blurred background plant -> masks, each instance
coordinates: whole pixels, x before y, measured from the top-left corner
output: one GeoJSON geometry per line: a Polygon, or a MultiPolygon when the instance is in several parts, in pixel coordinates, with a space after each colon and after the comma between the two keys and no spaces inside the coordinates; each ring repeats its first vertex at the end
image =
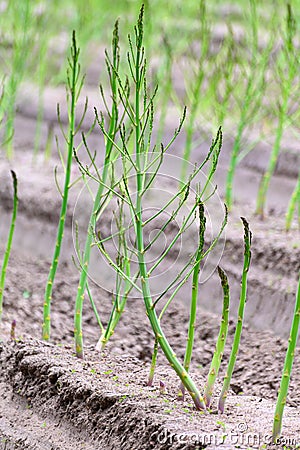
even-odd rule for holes
{"type": "MultiPolygon", "coordinates": [[[[294,0],[288,4],[283,0],[259,2],[255,0],[229,1],[195,1],[145,0],[145,43],[149,84],[160,86],[157,138],[170,134],[170,128],[183,107],[187,106],[187,119],[179,152],[185,161],[197,161],[202,159],[200,148],[222,126],[224,136],[229,144],[224,146],[223,153],[227,167],[226,200],[229,209],[234,201],[234,180],[236,167],[259,143],[264,142],[268,159],[274,152],[276,157],[270,158],[271,171],[266,167],[259,169],[268,171],[264,190],[267,191],[278,159],[297,136],[299,74],[297,53],[300,0],[294,0]],[[284,140],[287,136],[294,136],[290,141],[284,140]],[[273,14],[279,10],[283,14],[273,14]]],[[[49,155],[49,143],[53,138],[53,128],[48,128],[48,139],[44,139],[42,127],[44,116],[45,91],[48,86],[57,86],[64,83],[69,39],[71,32],[75,29],[82,56],[82,71],[87,73],[88,87],[91,67],[97,65],[96,77],[102,78],[103,49],[110,40],[111,26],[119,16],[124,32],[120,39],[120,46],[124,43],[142,3],[129,0],[108,3],[101,0],[62,0],[25,0],[21,2],[7,0],[0,3],[1,12],[0,53],[0,79],[4,80],[4,94],[0,109],[0,115],[3,119],[2,139],[7,157],[12,158],[14,148],[15,116],[22,102],[27,101],[27,111],[34,102],[33,113],[36,120],[35,138],[33,153],[35,158],[41,153],[49,155]],[[22,94],[30,92],[27,97],[22,94]]],[[[181,182],[186,182],[186,162],[181,167],[181,182]]],[[[126,66],[126,57],[120,61],[120,74],[126,66]]],[[[257,206],[257,211],[261,213],[262,208],[257,206]]],[[[104,90],[110,87],[104,83],[104,90]]]]}

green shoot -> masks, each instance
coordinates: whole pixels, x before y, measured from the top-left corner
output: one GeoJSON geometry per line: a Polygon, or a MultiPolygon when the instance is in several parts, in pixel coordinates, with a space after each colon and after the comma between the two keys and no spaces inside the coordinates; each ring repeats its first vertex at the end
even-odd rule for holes
{"type": "Polygon", "coordinates": [[[239,347],[241,337],[244,315],[245,306],[247,298],[247,277],[250,265],[251,257],[251,248],[252,234],[249,228],[248,222],[243,218],[241,218],[244,228],[244,261],[242,277],[240,300],[239,304],[237,324],[236,325],[233,344],[232,347],[228,365],[221,392],[218,406],[219,412],[223,413],[228,391],[230,386],[231,379],[235,365],[239,347]]]}
{"type": "MultiPolygon", "coordinates": [[[[198,297],[199,283],[200,265],[203,258],[203,254],[205,234],[206,224],[206,219],[204,213],[204,206],[202,202],[197,197],[196,201],[199,205],[199,238],[198,247],[197,251],[193,270],[192,287],[192,292],[190,308],[188,334],[187,343],[184,360],[184,368],[188,373],[191,361],[194,342],[195,324],[196,324],[197,310],[198,297]]],[[[184,398],[184,386],[181,382],[180,391],[184,398]]]]}
{"type": "MultiPolygon", "coordinates": [[[[80,250],[79,239],[78,224],[79,223],[75,222],[75,249],[76,251],[79,264],[77,264],[74,256],[72,256],[73,263],[77,270],[81,272],[82,262],[82,254],[80,250]]],[[[87,281],[86,288],[90,303],[93,311],[98,324],[102,332],[104,332],[104,328],[97,310],[96,305],[93,299],[92,294],[87,281]]]]}
{"type": "Polygon", "coordinates": [[[106,138],[105,147],[105,157],[104,164],[91,214],[89,221],[84,250],[79,284],[76,298],[74,322],[76,355],[83,359],[83,344],[82,321],[82,314],[84,298],[87,282],[90,259],[91,248],[96,227],[97,217],[99,213],[101,200],[105,192],[105,188],[112,157],[113,145],[118,126],[118,109],[117,104],[118,94],[117,77],[119,66],[119,45],[118,22],[116,22],[114,30],[112,44],[113,59],[111,62],[107,53],[106,56],[106,64],[109,75],[111,92],[112,103],[111,112],[109,112],[109,127],[108,132],[105,132],[103,120],[101,122],[96,111],[98,123],[106,138]]]}
{"type": "Polygon", "coordinates": [[[13,209],[10,227],[7,242],[4,256],[2,265],[0,283],[0,324],[1,324],[3,308],[3,299],[5,283],[7,267],[8,265],[11,249],[13,236],[14,232],[17,213],[18,205],[17,177],[14,171],[10,171],[13,179],[13,193],[14,191],[13,200],[13,209]]]}
{"type": "Polygon", "coordinates": [[[56,242],[52,262],[49,273],[45,291],[43,317],[42,334],[42,340],[50,340],[51,322],[51,306],[53,286],[58,265],[63,237],[66,217],[70,184],[74,137],[76,133],[75,120],[76,104],[84,81],[80,77],[79,50],[77,46],[75,33],[73,31],[71,53],[71,57],[69,60],[69,69],[67,72],[67,87],[70,98],[69,113],[68,111],[69,122],[68,137],[65,136],[68,151],[67,152],[67,162],[65,166],[65,175],[64,188],[62,196],[62,202],[59,223],[57,231],[56,242]]]}
{"type": "Polygon", "coordinates": [[[281,380],[280,387],[278,394],[277,401],[274,418],[273,427],[273,432],[272,437],[275,444],[281,433],[282,421],[283,413],[286,402],[289,385],[292,369],[297,341],[298,335],[300,316],[300,278],[299,276],[298,287],[296,297],[294,314],[292,323],[291,327],[290,336],[288,342],[288,346],[285,358],[284,366],[281,380]]]}
{"type": "Polygon", "coordinates": [[[297,205],[298,207],[298,224],[300,229],[300,170],[299,172],[297,182],[294,190],[290,199],[286,215],[286,231],[290,230],[293,218],[295,211],[297,205]]]}
{"type": "Polygon", "coordinates": [[[209,408],[211,403],[211,399],[216,378],[217,378],[223,354],[227,336],[228,331],[229,309],[229,305],[230,293],[229,288],[228,279],[224,271],[218,266],[218,273],[220,278],[223,291],[223,307],[221,324],[219,333],[214,354],[210,367],[207,382],[205,388],[204,397],[207,408],[209,408]]]}
{"type": "Polygon", "coordinates": [[[148,381],[147,385],[150,386],[152,386],[156,367],[158,351],[158,342],[157,338],[155,338],[153,351],[152,354],[151,364],[150,369],[148,381]]]}

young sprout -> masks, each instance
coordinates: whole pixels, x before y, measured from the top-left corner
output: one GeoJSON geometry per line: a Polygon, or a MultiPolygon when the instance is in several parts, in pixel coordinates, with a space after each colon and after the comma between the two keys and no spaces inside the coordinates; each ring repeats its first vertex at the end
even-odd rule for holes
{"type": "Polygon", "coordinates": [[[250,265],[251,257],[251,248],[252,234],[249,228],[248,222],[243,218],[241,218],[244,228],[244,261],[242,277],[241,289],[239,306],[238,313],[238,317],[235,330],[234,339],[231,352],[227,369],[223,384],[222,390],[220,395],[219,402],[218,406],[219,412],[223,413],[228,391],[230,386],[231,379],[235,365],[239,347],[241,337],[244,315],[245,306],[247,298],[247,277],[250,265]]]}
{"type": "MultiPolygon", "coordinates": [[[[68,150],[67,157],[67,162],[65,166],[65,172],[64,189],[62,195],[62,200],[59,223],[58,225],[56,241],[53,257],[49,272],[48,278],[45,290],[42,332],[42,339],[46,341],[50,339],[51,323],[51,306],[53,286],[59,260],[64,232],[67,209],[71,175],[71,170],[73,151],[74,137],[76,133],[75,119],[76,105],[85,79],[80,77],[79,50],[77,46],[75,33],[74,31],[72,36],[71,57],[69,60],[69,69],[67,73],[67,89],[70,96],[70,102],[68,115],[69,119],[69,123],[68,136],[63,132],[67,145],[68,150]]],[[[83,115],[79,123],[81,123],[87,109],[85,108],[83,115]]]]}
{"type": "Polygon", "coordinates": [[[7,267],[8,265],[11,249],[14,232],[17,213],[18,205],[18,191],[17,178],[15,172],[11,170],[11,174],[13,179],[13,209],[10,227],[7,242],[4,256],[2,265],[0,281],[0,324],[1,324],[3,308],[3,299],[5,283],[7,267]]]}
{"type": "Polygon", "coordinates": [[[211,403],[211,399],[216,378],[217,378],[223,354],[227,336],[228,331],[229,309],[230,293],[229,288],[228,279],[224,271],[218,265],[218,273],[220,278],[223,291],[223,307],[221,324],[219,333],[214,354],[210,367],[208,377],[205,388],[204,397],[207,408],[209,408],[211,403]]]}
{"type": "Polygon", "coordinates": [[[152,354],[151,364],[150,369],[148,381],[147,385],[150,386],[154,385],[153,384],[154,375],[157,361],[158,347],[158,342],[157,338],[155,338],[153,351],[152,354]]]}
{"type": "Polygon", "coordinates": [[[299,278],[298,285],[295,304],[294,314],[289,337],[288,344],[280,386],[278,394],[274,418],[273,427],[273,433],[272,435],[275,445],[281,433],[282,421],[283,413],[286,402],[289,385],[292,369],[297,341],[298,335],[300,316],[300,275],[299,278]]]}
{"type": "Polygon", "coordinates": [[[160,387],[159,385],[160,393],[161,395],[166,394],[166,387],[164,382],[160,380],[160,387]]]}

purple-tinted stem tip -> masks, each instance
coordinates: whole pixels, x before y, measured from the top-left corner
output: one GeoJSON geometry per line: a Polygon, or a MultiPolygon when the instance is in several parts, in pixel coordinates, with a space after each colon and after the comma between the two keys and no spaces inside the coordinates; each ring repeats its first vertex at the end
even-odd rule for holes
{"type": "Polygon", "coordinates": [[[197,409],[200,410],[206,411],[206,406],[204,402],[203,398],[202,398],[198,396],[197,395],[194,399],[194,402],[197,409]]]}
{"type": "Polygon", "coordinates": [[[147,381],[147,386],[152,387],[153,385],[153,377],[154,379],[153,375],[155,374],[151,374],[150,376],[149,374],[148,383],[147,381]]]}
{"type": "Polygon", "coordinates": [[[15,332],[16,324],[16,320],[13,320],[11,324],[11,340],[15,340],[15,332]]]}
{"type": "Polygon", "coordinates": [[[218,408],[219,413],[223,414],[224,413],[225,399],[224,397],[221,397],[219,401],[218,408]]]}
{"type": "Polygon", "coordinates": [[[163,394],[165,393],[165,383],[162,381],[160,381],[160,393],[163,394]]]}
{"type": "Polygon", "coordinates": [[[208,395],[208,393],[205,397],[205,403],[207,408],[209,408],[211,404],[211,395],[208,395]]]}

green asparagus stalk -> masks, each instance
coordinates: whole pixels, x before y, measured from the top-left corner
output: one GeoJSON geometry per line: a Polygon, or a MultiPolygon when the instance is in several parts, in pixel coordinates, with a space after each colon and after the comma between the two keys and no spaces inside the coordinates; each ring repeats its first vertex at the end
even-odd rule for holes
{"type": "Polygon", "coordinates": [[[222,359],[227,336],[228,331],[229,309],[230,293],[229,288],[228,279],[224,271],[218,265],[218,273],[220,278],[223,291],[223,307],[221,323],[220,329],[213,358],[210,367],[208,377],[205,388],[204,397],[207,408],[209,408],[211,403],[211,399],[213,392],[215,381],[218,375],[219,370],[222,359]]]}
{"type": "Polygon", "coordinates": [[[247,277],[250,265],[251,257],[251,248],[252,234],[249,228],[248,222],[243,218],[241,218],[244,228],[244,261],[242,277],[240,300],[238,312],[238,317],[236,326],[235,330],[234,339],[231,352],[227,369],[223,384],[222,390],[220,395],[219,402],[218,406],[219,412],[223,413],[226,399],[229,388],[238,352],[242,330],[244,315],[245,306],[247,298],[247,277]]]}
{"type": "Polygon", "coordinates": [[[71,57],[69,60],[69,69],[67,75],[68,80],[67,85],[71,100],[69,110],[69,125],[68,136],[66,139],[68,149],[67,158],[67,162],[65,168],[65,173],[64,188],[62,198],[62,202],[58,227],[55,247],[52,261],[45,290],[43,317],[42,334],[42,339],[47,341],[50,339],[51,325],[51,306],[53,286],[59,260],[64,232],[67,209],[71,175],[71,170],[75,129],[75,117],[76,105],[80,91],[82,87],[83,81],[79,79],[80,73],[79,54],[79,50],[77,46],[75,33],[74,31],[72,36],[71,57]]]}
{"type": "Polygon", "coordinates": [[[1,324],[3,308],[3,299],[5,283],[6,275],[7,268],[11,251],[12,243],[14,232],[17,213],[18,205],[18,193],[17,178],[15,172],[11,170],[11,174],[13,179],[13,193],[14,191],[13,200],[13,209],[10,227],[7,242],[6,248],[3,260],[1,272],[0,285],[0,324],[1,324]]]}
{"type": "Polygon", "coordinates": [[[137,185],[136,200],[134,211],[136,239],[136,247],[140,273],[141,287],[147,315],[154,332],[155,338],[158,342],[171,366],[175,371],[192,398],[197,409],[204,410],[206,409],[204,401],[199,392],[194,382],[184,367],[181,365],[161,328],[154,306],[150,289],[148,272],[144,252],[143,219],[142,215],[143,207],[142,197],[144,189],[143,154],[144,145],[142,144],[143,138],[142,132],[140,110],[141,90],[143,86],[145,73],[145,67],[143,41],[143,15],[144,9],[142,6],[137,27],[135,28],[136,46],[136,52],[134,56],[134,66],[135,94],[134,119],[136,162],[136,181],[137,185]]]}
{"type": "MultiPolygon", "coordinates": [[[[114,140],[118,125],[117,88],[117,75],[119,63],[119,45],[118,22],[116,22],[113,35],[112,50],[113,48],[113,62],[109,61],[108,55],[106,55],[106,62],[110,77],[110,81],[112,101],[112,109],[110,114],[109,129],[107,133],[105,145],[106,147],[104,164],[92,210],[89,221],[86,239],[82,261],[82,265],[75,306],[74,323],[74,330],[75,348],[77,357],[83,358],[83,344],[82,321],[82,315],[83,305],[87,281],[88,272],[90,261],[90,255],[100,204],[101,200],[103,196],[110,166],[114,140]]],[[[103,126],[98,119],[99,128],[103,126]]]]}
{"type": "MultiPolygon", "coordinates": [[[[183,366],[188,373],[191,361],[194,342],[195,324],[196,324],[197,308],[199,285],[199,281],[200,267],[203,256],[204,241],[206,225],[206,220],[204,212],[204,207],[203,203],[199,201],[199,240],[193,272],[192,287],[192,292],[190,308],[189,322],[187,342],[183,366]]],[[[183,383],[181,383],[180,387],[180,391],[183,398],[185,391],[183,383]]]]}
{"type": "Polygon", "coordinates": [[[273,433],[272,435],[274,443],[277,443],[277,439],[280,437],[282,425],[282,421],[283,413],[286,402],[290,379],[291,375],[298,335],[300,316],[300,278],[299,276],[298,287],[296,297],[294,314],[292,323],[291,327],[290,336],[288,342],[288,346],[285,358],[284,366],[281,380],[280,387],[278,394],[277,401],[274,418],[273,427],[273,433]]]}

